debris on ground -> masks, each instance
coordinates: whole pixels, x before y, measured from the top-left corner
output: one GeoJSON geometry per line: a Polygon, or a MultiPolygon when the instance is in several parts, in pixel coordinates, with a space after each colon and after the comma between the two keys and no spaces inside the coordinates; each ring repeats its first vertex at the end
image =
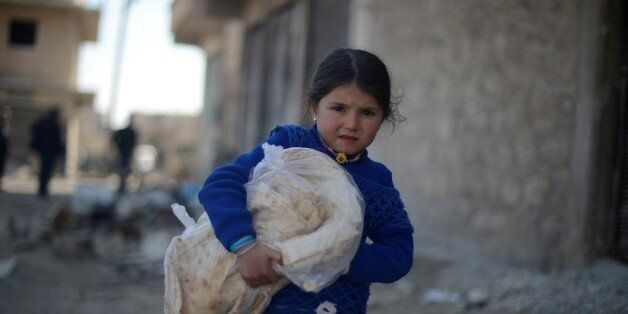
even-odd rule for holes
{"type": "Polygon", "coordinates": [[[489,300],[489,294],[487,290],[482,288],[473,288],[466,293],[466,297],[465,302],[466,303],[465,308],[468,309],[480,308],[486,306],[489,300]]]}
{"type": "MultiPolygon", "coordinates": [[[[161,186],[148,187],[144,190],[133,193],[118,194],[110,186],[97,184],[77,185],[76,191],[72,197],[52,202],[45,208],[27,211],[1,211],[0,238],[3,250],[9,252],[25,252],[47,244],[57,258],[83,259],[95,258],[115,266],[124,265],[125,273],[163,273],[163,258],[170,239],[181,231],[180,225],[170,210],[170,204],[175,202],[176,189],[169,190],[161,186]],[[137,271],[128,271],[133,267],[137,271]],[[154,263],[161,263],[158,268],[154,263]]],[[[192,187],[190,185],[186,193],[190,196],[192,187]]],[[[10,266],[9,259],[3,266],[10,266]]]]}
{"type": "MultiPolygon", "coordinates": [[[[94,189],[111,190],[112,202],[108,205],[105,197],[97,201],[87,199],[78,211],[75,207],[77,197],[53,195],[49,201],[41,201],[34,195],[0,192],[0,312],[31,313],[117,313],[158,312],[163,311],[164,260],[158,260],[168,232],[179,235],[183,230],[171,210],[163,211],[139,208],[137,213],[121,219],[117,216],[116,205],[124,195],[116,195],[113,189],[99,187],[94,189]]],[[[393,284],[373,284],[368,305],[368,314],[404,313],[628,313],[628,267],[624,263],[608,258],[598,259],[588,266],[548,271],[508,263],[485,254],[475,246],[433,239],[424,234],[415,233],[415,265],[408,275],[393,284]]],[[[181,202],[185,194],[194,202],[194,187],[190,185],[190,191],[183,192],[161,187],[151,187],[168,193],[181,202]]]]}
{"type": "Polygon", "coordinates": [[[72,208],[74,212],[79,215],[88,215],[99,209],[111,207],[114,203],[116,199],[116,192],[111,188],[105,185],[90,184],[92,185],[78,185],[75,190],[72,197],[72,208]]]}
{"type": "Polygon", "coordinates": [[[2,259],[0,261],[0,280],[8,278],[11,274],[15,268],[17,264],[17,257],[15,256],[11,256],[13,257],[2,259]]]}
{"type": "Polygon", "coordinates": [[[371,307],[384,307],[388,305],[393,304],[411,296],[415,291],[414,283],[406,278],[402,278],[396,282],[386,285],[386,289],[382,290],[381,293],[376,294],[371,296],[368,301],[368,305],[371,307]]]}
{"type": "Polygon", "coordinates": [[[456,303],[461,301],[461,297],[459,293],[455,292],[450,292],[446,290],[440,289],[428,289],[423,296],[423,300],[427,302],[442,303],[456,303]]]}

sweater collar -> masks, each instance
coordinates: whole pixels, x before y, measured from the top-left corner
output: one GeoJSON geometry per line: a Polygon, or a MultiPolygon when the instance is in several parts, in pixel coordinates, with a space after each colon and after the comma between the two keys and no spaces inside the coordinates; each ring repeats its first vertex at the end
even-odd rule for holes
{"type": "MultiPolygon", "coordinates": [[[[327,148],[323,142],[318,132],[316,123],[314,124],[310,130],[310,131],[315,139],[315,140],[319,147],[319,150],[323,152],[335,160],[336,158],[335,154],[329,150],[327,148]]],[[[368,153],[367,149],[363,149],[360,153],[360,158],[354,163],[360,162],[367,159],[368,157],[368,153]]],[[[346,155],[346,160],[350,160],[357,156],[357,154],[353,155],[346,155]]]]}

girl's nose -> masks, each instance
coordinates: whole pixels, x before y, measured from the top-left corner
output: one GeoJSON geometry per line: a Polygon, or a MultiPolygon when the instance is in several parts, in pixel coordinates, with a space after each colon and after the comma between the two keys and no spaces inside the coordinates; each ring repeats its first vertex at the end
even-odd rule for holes
{"type": "Polygon", "coordinates": [[[357,128],[358,127],[358,123],[359,115],[355,113],[351,114],[348,114],[346,117],[344,122],[345,128],[350,129],[352,130],[357,128]]]}

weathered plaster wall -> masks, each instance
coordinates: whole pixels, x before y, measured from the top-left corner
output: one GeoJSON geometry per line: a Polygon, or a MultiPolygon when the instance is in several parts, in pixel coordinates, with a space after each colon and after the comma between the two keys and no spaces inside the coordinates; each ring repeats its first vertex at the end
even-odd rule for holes
{"type": "Polygon", "coordinates": [[[366,48],[374,51],[384,59],[404,96],[401,111],[407,118],[390,137],[379,136],[372,153],[391,166],[397,187],[401,190],[418,232],[424,232],[471,237],[492,251],[518,260],[543,265],[556,264],[560,254],[549,254],[558,245],[565,222],[563,215],[569,207],[570,166],[573,143],[575,108],[578,96],[577,63],[578,25],[578,3],[574,1],[392,1],[357,1],[371,22],[365,23],[371,36],[365,41],[364,28],[357,31],[366,48]]]}

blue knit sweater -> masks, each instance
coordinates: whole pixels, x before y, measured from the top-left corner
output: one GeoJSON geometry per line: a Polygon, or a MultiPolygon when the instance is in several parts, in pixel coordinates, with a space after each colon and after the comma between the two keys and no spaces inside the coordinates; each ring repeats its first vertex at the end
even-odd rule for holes
{"type": "MultiPolygon", "coordinates": [[[[266,313],[313,313],[321,303],[328,301],[334,304],[339,313],[362,313],[366,311],[370,284],[375,282],[390,283],[402,278],[412,267],[413,257],[413,228],[409,221],[398,191],[394,188],[391,172],[383,165],[370,159],[365,149],[360,159],[355,162],[342,165],[352,176],[364,198],[366,206],[364,226],[361,244],[347,274],[342,276],[333,284],[318,293],[306,293],[292,283],[277,293],[266,310],[266,313]],[[367,237],[371,240],[371,244],[366,243],[367,237]]],[[[246,194],[244,185],[249,179],[249,174],[256,164],[263,159],[263,151],[260,144],[250,152],[241,155],[231,164],[214,170],[207,179],[199,194],[199,198],[211,221],[218,239],[228,249],[233,243],[246,236],[255,235],[252,222],[252,215],[246,208],[246,194]]],[[[322,143],[315,126],[309,129],[294,125],[276,126],[266,143],[285,147],[305,147],[312,148],[332,156],[322,143]]]]}

